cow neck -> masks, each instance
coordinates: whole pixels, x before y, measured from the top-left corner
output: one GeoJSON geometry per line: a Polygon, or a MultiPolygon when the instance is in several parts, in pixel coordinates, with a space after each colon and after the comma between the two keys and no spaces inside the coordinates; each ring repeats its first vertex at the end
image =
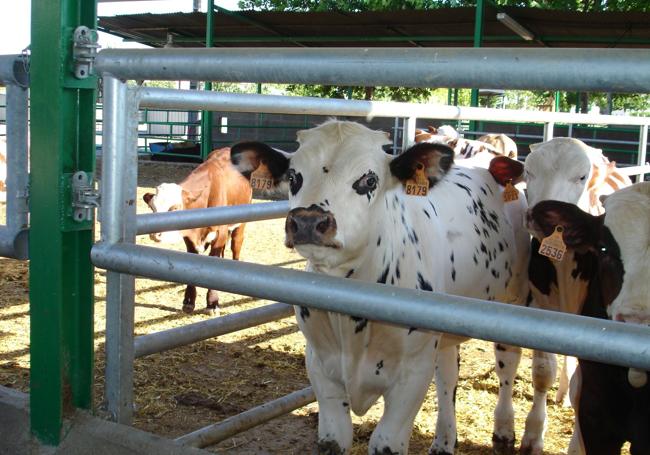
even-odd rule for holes
{"type": "Polygon", "coordinates": [[[575,314],[580,314],[583,306],[588,296],[589,287],[591,282],[597,279],[596,260],[592,252],[582,253],[578,253],[569,249],[561,262],[552,261],[556,271],[559,300],[559,311],[575,314]]]}

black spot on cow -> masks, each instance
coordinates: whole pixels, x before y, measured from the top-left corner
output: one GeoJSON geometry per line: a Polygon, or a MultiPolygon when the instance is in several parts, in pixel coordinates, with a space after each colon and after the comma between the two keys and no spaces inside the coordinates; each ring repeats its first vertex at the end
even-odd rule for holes
{"type": "Polygon", "coordinates": [[[474,230],[479,237],[481,233],[481,232],[479,228],[475,223],[474,226],[474,230]]]}
{"type": "Polygon", "coordinates": [[[493,277],[498,279],[500,277],[500,273],[495,269],[492,268],[491,271],[491,273],[493,277]]]}
{"type": "Polygon", "coordinates": [[[322,169],[324,173],[328,173],[329,171],[329,169],[327,167],[323,166],[322,169]]]}
{"type": "Polygon", "coordinates": [[[300,315],[304,322],[310,316],[310,312],[308,308],[303,306],[301,306],[300,309],[300,315]]]}
{"type": "Polygon", "coordinates": [[[329,206],[329,203],[328,199],[326,199],[324,200],[325,204],[329,206]]]}
{"type": "Polygon", "coordinates": [[[499,344],[496,344],[496,350],[501,351],[506,351],[506,349],[503,345],[499,344]]]}
{"type": "Polygon", "coordinates": [[[456,176],[457,175],[461,177],[468,178],[466,179],[472,180],[472,178],[468,175],[462,172],[457,172],[456,176]]]}
{"type": "Polygon", "coordinates": [[[489,233],[487,229],[485,228],[483,228],[482,231],[485,238],[489,238],[489,233]]]}
{"type": "Polygon", "coordinates": [[[349,407],[349,403],[344,401],[345,402],[342,402],[343,407],[349,407]]]}
{"type": "Polygon", "coordinates": [[[557,285],[557,277],[555,268],[550,259],[537,253],[541,244],[537,239],[533,238],[531,244],[531,256],[528,269],[530,283],[544,295],[550,295],[552,285],[557,285]]]}
{"type": "Polygon", "coordinates": [[[422,256],[420,251],[417,251],[417,255],[419,260],[421,261],[422,260],[422,256]]]}
{"type": "Polygon", "coordinates": [[[488,269],[489,267],[489,263],[488,259],[485,259],[485,268],[488,269]]]}
{"type": "Polygon", "coordinates": [[[489,294],[490,292],[490,286],[488,286],[490,285],[486,286],[485,291],[486,294],[489,294]]]}
{"type": "Polygon", "coordinates": [[[455,281],[456,279],[456,269],[454,268],[452,268],[451,275],[452,281],[455,281]]]}
{"type": "Polygon", "coordinates": [[[377,283],[380,283],[385,284],[387,280],[389,271],[390,265],[387,265],[381,276],[377,279],[377,283]]]}
{"type": "Polygon", "coordinates": [[[453,250],[450,256],[450,259],[451,263],[454,263],[454,255],[453,250]]]}
{"type": "Polygon", "coordinates": [[[431,201],[428,201],[435,215],[438,216],[437,211],[435,207],[431,201]]]}
{"type": "Polygon", "coordinates": [[[467,192],[468,196],[471,197],[472,195],[471,189],[468,187],[464,185],[457,182],[454,182],[455,185],[467,192]]]}
{"type": "Polygon", "coordinates": [[[423,209],[424,214],[430,219],[431,217],[427,210],[425,209],[423,209]]]}
{"type": "Polygon", "coordinates": [[[480,189],[481,190],[483,194],[487,196],[487,192],[483,186],[481,186],[480,189]]]}
{"type": "Polygon", "coordinates": [[[505,365],[503,362],[504,361],[499,360],[498,363],[499,368],[503,369],[505,365]]]}
{"type": "Polygon", "coordinates": [[[354,272],[354,269],[350,269],[347,273],[345,277],[346,278],[348,278],[352,276],[354,272]]]}
{"type": "Polygon", "coordinates": [[[500,242],[498,242],[498,247],[500,252],[503,252],[504,251],[504,247],[502,243],[500,242]]]}
{"type": "Polygon", "coordinates": [[[401,275],[399,260],[396,264],[395,270],[395,274],[397,279],[400,279],[401,275]]]}
{"type": "Polygon", "coordinates": [[[390,447],[386,446],[383,449],[379,450],[380,449],[375,449],[373,453],[373,455],[399,455],[399,452],[395,451],[395,452],[390,449],[390,447]]]}
{"type": "Polygon", "coordinates": [[[368,319],[352,316],[351,315],[351,319],[356,323],[355,326],[355,331],[354,329],[355,334],[361,332],[366,326],[368,322],[368,319]]]}
{"type": "Polygon", "coordinates": [[[381,236],[378,236],[377,240],[377,244],[375,245],[380,246],[382,238],[381,240],[381,236]]]}
{"type": "Polygon", "coordinates": [[[473,253],[473,260],[476,266],[477,264],[478,266],[478,260],[475,253],[474,255],[473,253]]]}
{"type": "Polygon", "coordinates": [[[418,289],[421,289],[427,291],[432,291],[432,287],[430,283],[427,281],[425,279],[421,274],[420,272],[417,272],[418,285],[418,289]]]}
{"type": "Polygon", "coordinates": [[[418,329],[414,327],[410,327],[408,331],[409,336],[412,332],[417,330],[418,329]]]}
{"type": "Polygon", "coordinates": [[[383,368],[384,364],[383,365],[383,360],[379,360],[381,361],[376,364],[376,369],[375,374],[378,375],[380,374],[380,370],[383,368]]]}

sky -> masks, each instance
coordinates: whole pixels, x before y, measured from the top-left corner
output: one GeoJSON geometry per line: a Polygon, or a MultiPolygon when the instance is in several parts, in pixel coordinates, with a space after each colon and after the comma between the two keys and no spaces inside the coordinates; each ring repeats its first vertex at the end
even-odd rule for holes
{"type": "MultiPolygon", "coordinates": [[[[0,41],[0,55],[13,54],[18,54],[30,44],[30,0],[0,0],[0,41]]],[[[110,16],[122,14],[155,13],[192,12],[193,0],[177,0],[135,1],[126,1],[98,3],[98,16],[110,16]]],[[[100,32],[99,44],[105,47],[145,47],[136,43],[124,43],[121,38],[100,32]]],[[[215,4],[222,7],[233,10],[237,9],[238,0],[216,0],[215,4]]],[[[207,0],[202,0],[202,11],[206,10],[207,0]]]]}

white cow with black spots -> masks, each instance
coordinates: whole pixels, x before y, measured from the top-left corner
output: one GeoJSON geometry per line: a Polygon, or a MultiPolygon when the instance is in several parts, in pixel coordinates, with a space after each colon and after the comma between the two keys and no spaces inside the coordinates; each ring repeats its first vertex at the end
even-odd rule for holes
{"type": "MultiPolygon", "coordinates": [[[[455,167],[451,148],[441,144],[418,143],[396,158],[384,153],[382,146],[389,143],[386,134],[352,122],[330,121],[320,126],[298,133],[299,150],[290,155],[260,143],[241,143],[232,147],[232,162],[247,177],[262,164],[270,170],[275,186],[288,182],[290,210],[286,220],[286,244],[308,259],[308,270],[328,275],[505,302],[521,303],[526,261],[527,236],[516,236],[523,225],[513,226],[506,214],[498,183],[487,169],[455,167]],[[406,195],[403,183],[414,177],[417,169],[424,169],[430,191],[426,197],[406,195]]],[[[319,406],[318,454],[350,454],[353,436],[350,411],[363,416],[381,395],[385,401],[384,413],[369,441],[369,454],[407,454],[413,423],[432,379],[437,347],[443,357],[438,368],[439,420],[431,453],[453,453],[456,439],[453,393],[457,378],[457,338],[303,307],[296,307],[297,322],[307,341],[306,366],[319,406]]],[[[496,351],[501,388],[494,429],[498,448],[515,440],[511,395],[520,349],[501,346],[496,351]]],[[[505,164],[497,172],[513,172],[505,164]]]]}

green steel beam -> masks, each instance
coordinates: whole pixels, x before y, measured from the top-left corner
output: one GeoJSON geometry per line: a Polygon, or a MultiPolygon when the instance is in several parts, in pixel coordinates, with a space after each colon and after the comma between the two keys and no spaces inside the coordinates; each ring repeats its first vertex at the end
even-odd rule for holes
{"type": "MultiPolygon", "coordinates": [[[[415,41],[420,42],[447,42],[451,41],[472,43],[474,39],[474,35],[449,35],[445,36],[433,35],[380,36],[374,35],[357,36],[353,35],[345,36],[260,36],[243,35],[245,36],[236,36],[218,37],[218,44],[241,43],[293,42],[298,40],[302,43],[314,43],[365,42],[410,42],[415,41]]],[[[563,36],[540,36],[539,40],[545,43],[561,42],[574,43],[619,44],[635,44],[643,46],[650,46],[650,39],[642,38],[624,37],[620,38],[563,36]]],[[[486,43],[513,42],[529,43],[516,35],[495,35],[493,36],[483,36],[482,40],[486,43]]],[[[124,38],[124,42],[137,42],[154,45],[159,44],[166,44],[167,40],[160,38],[136,38],[117,35],[124,38]]],[[[174,36],[174,43],[204,43],[206,39],[197,37],[178,37],[174,36]]],[[[106,31],[107,33],[116,34],[115,32],[106,31]]]]}
{"type": "Polygon", "coordinates": [[[32,4],[30,89],[31,95],[31,161],[30,198],[31,226],[29,234],[30,262],[30,415],[32,432],[43,443],[56,445],[60,442],[63,419],[75,408],[92,408],[93,353],[93,268],[89,257],[93,241],[92,222],[73,222],[71,206],[71,175],[80,169],[91,174],[94,170],[95,101],[96,77],[81,81],[74,79],[72,71],[72,38],[74,29],[80,25],[96,27],[96,6],[94,1],[74,0],[34,0],[32,4]]]}
{"type": "MultiPolygon", "coordinates": [[[[473,47],[478,48],[482,47],[483,39],[483,31],[485,7],[484,0],[477,0],[475,15],[474,28],[473,47]]],[[[471,97],[470,106],[474,107],[478,107],[479,103],[479,92],[478,88],[473,88],[471,91],[471,97]]],[[[470,130],[476,131],[476,121],[472,120],[470,123],[470,130]]]]}
{"type": "MultiPolygon", "coordinates": [[[[202,111],[201,122],[201,157],[204,161],[212,150],[212,135],[213,115],[211,111],[202,111]]],[[[208,3],[206,25],[206,47],[210,48],[213,47],[214,23],[214,8],[215,10],[214,0],[209,0],[208,3]]],[[[210,91],[212,90],[212,81],[205,81],[205,90],[210,91]]]]}

